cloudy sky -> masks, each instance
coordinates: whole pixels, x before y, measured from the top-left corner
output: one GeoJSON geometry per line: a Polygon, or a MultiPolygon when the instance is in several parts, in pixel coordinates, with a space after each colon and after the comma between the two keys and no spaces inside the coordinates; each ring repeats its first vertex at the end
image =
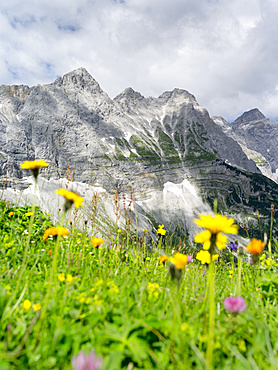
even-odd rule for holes
{"type": "Polygon", "coordinates": [[[127,87],[131,87],[145,96],[157,96],[176,87],[182,88],[194,94],[200,104],[207,108],[211,116],[221,115],[228,120],[233,120],[245,111],[257,107],[269,118],[278,119],[278,0],[10,0],[0,2],[0,84],[26,84],[30,86],[52,82],[55,78],[82,66],[96,79],[104,90],[113,98],[127,87]]]}

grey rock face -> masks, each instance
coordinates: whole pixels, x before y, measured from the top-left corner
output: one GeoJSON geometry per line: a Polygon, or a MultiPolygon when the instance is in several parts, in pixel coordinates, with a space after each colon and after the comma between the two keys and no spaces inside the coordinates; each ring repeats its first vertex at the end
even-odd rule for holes
{"type": "MultiPolygon", "coordinates": [[[[80,68],[59,78],[51,84],[31,87],[23,86],[0,86],[0,176],[3,183],[7,176],[9,186],[20,188],[20,179],[27,174],[19,166],[25,160],[43,159],[50,163],[49,167],[42,170],[42,176],[49,178],[57,178],[64,177],[68,166],[73,170],[74,180],[103,187],[109,194],[114,190],[121,192],[123,185],[130,184],[133,188],[137,202],[146,202],[156,191],[163,191],[165,183],[181,184],[185,179],[199,188],[203,200],[212,204],[215,197],[219,198],[219,204],[222,209],[230,212],[244,209],[248,212],[254,212],[258,206],[257,202],[258,194],[266,186],[264,177],[254,161],[249,159],[237,141],[237,137],[213,121],[206,110],[198,104],[194,96],[185,90],[177,89],[164,93],[157,98],[145,97],[129,88],[112,100],[84,68],[80,68]],[[256,187],[252,186],[255,177],[256,187]]],[[[270,192],[260,207],[265,210],[273,203],[278,192],[276,183],[267,182],[270,192]]],[[[267,119],[262,119],[257,111],[250,115],[259,119],[258,126],[249,129],[260,133],[260,126],[270,125],[267,119]]],[[[232,125],[236,134],[241,127],[248,129],[250,122],[246,123],[246,117],[232,125]]],[[[276,162],[272,159],[273,169],[276,162]]]]}
{"type": "Polygon", "coordinates": [[[248,157],[254,160],[264,175],[272,179],[277,182],[278,178],[278,121],[273,121],[267,118],[257,109],[253,109],[244,113],[233,122],[231,123],[226,122],[222,117],[213,117],[214,120],[227,135],[238,142],[248,157]]]}

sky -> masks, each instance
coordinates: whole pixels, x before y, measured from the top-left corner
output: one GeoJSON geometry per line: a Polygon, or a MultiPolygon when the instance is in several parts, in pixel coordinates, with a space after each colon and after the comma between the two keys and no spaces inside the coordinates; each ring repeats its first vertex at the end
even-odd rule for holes
{"type": "Polygon", "coordinates": [[[0,84],[13,85],[23,84],[31,86],[50,83],[60,76],[80,67],[84,67],[98,82],[104,91],[113,98],[127,87],[131,87],[146,97],[150,96],[157,97],[164,92],[177,88],[185,89],[195,96],[199,104],[205,107],[211,116],[221,116],[231,122],[244,112],[256,107],[268,118],[278,119],[278,0],[10,0],[0,2],[0,84]]]}

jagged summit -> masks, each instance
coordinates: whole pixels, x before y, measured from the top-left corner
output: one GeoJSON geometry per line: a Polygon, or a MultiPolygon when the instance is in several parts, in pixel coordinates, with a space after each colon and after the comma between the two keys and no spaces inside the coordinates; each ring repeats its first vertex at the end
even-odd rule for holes
{"type": "Polygon", "coordinates": [[[103,93],[103,91],[98,83],[85,68],[81,67],[79,68],[74,70],[56,79],[54,83],[56,86],[63,87],[61,86],[67,87],[72,86],[75,88],[91,90],[91,92],[94,92],[103,93]]]}
{"type": "Polygon", "coordinates": [[[138,99],[140,100],[144,99],[144,96],[143,96],[138,92],[134,90],[130,87],[128,87],[121,93],[117,95],[114,99],[115,101],[126,100],[133,100],[133,101],[138,99]]]}
{"type": "Polygon", "coordinates": [[[267,118],[261,113],[259,109],[255,108],[245,112],[232,123],[238,124],[246,122],[255,121],[259,121],[267,118]]]}

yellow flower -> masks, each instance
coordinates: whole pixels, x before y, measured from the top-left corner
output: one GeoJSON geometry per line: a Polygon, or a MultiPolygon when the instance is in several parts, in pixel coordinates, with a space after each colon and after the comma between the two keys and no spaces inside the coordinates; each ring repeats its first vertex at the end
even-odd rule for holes
{"type": "Polygon", "coordinates": [[[48,163],[43,160],[38,160],[40,161],[26,161],[20,165],[22,169],[27,169],[31,170],[33,176],[37,179],[39,173],[39,169],[43,167],[48,167],[49,165],[49,163],[48,163]]]}
{"type": "Polygon", "coordinates": [[[9,212],[8,216],[9,214],[9,218],[10,217],[15,214],[13,213],[15,212],[9,212]]]}
{"type": "MultiPolygon", "coordinates": [[[[196,258],[197,259],[203,264],[207,263],[208,265],[211,261],[211,256],[209,252],[205,250],[201,250],[201,251],[197,253],[196,258]]],[[[214,254],[212,257],[212,261],[213,261],[217,260],[219,256],[218,254],[214,254]]]]}
{"type": "Polygon", "coordinates": [[[158,227],[157,234],[159,234],[163,236],[166,234],[166,230],[164,229],[164,225],[159,225],[158,227]]]}
{"type": "Polygon", "coordinates": [[[33,212],[28,212],[23,215],[27,217],[34,215],[33,214],[33,212]]]}
{"type": "Polygon", "coordinates": [[[46,241],[49,236],[51,235],[55,236],[57,235],[66,236],[70,234],[70,231],[65,228],[61,227],[53,227],[46,229],[43,236],[43,241],[46,241]]]}
{"type": "Polygon", "coordinates": [[[201,215],[199,219],[195,219],[194,222],[201,227],[205,228],[205,230],[195,236],[195,241],[198,243],[203,243],[203,249],[209,250],[213,236],[214,236],[216,246],[221,250],[225,248],[225,244],[227,241],[227,237],[221,233],[226,233],[237,234],[238,230],[238,226],[234,224],[234,219],[223,216],[217,214],[215,217],[208,215],[209,216],[201,215]]]}
{"type": "Polygon", "coordinates": [[[25,161],[22,165],[21,163],[21,168],[24,169],[36,170],[41,168],[44,167],[48,167],[49,165],[49,163],[48,163],[43,160],[40,160],[36,161],[25,161]]]}
{"type": "Polygon", "coordinates": [[[79,237],[77,240],[77,244],[80,244],[81,243],[81,239],[79,237]]]}
{"type": "Polygon", "coordinates": [[[246,249],[253,255],[256,256],[260,255],[263,251],[265,246],[264,242],[255,238],[254,238],[247,247],[246,249]]]}
{"type": "Polygon", "coordinates": [[[67,274],[67,280],[68,282],[72,282],[74,279],[72,275],[71,274],[67,274]]]}
{"type": "Polygon", "coordinates": [[[32,305],[30,301],[31,300],[26,299],[23,303],[23,306],[24,310],[28,311],[31,307],[32,305]]]}
{"type": "Polygon", "coordinates": [[[84,206],[82,204],[84,198],[80,197],[77,193],[60,188],[61,189],[54,191],[58,194],[63,196],[66,200],[66,202],[69,202],[71,206],[74,202],[75,208],[76,208],[84,206]]]}
{"type": "Polygon", "coordinates": [[[36,312],[37,311],[41,309],[41,304],[39,303],[35,304],[34,303],[33,308],[36,312]]]}
{"type": "Polygon", "coordinates": [[[160,256],[159,258],[161,262],[165,264],[165,263],[168,259],[168,258],[165,254],[164,256],[160,256]]]}
{"type": "Polygon", "coordinates": [[[65,273],[62,273],[59,275],[58,276],[59,281],[63,282],[65,279],[65,273]]]}
{"type": "Polygon", "coordinates": [[[179,269],[183,269],[184,265],[187,264],[187,255],[182,254],[180,253],[176,253],[174,256],[174,258],[170,258],[170,262],[172,262],[178,270],[179,269]]]}
{"type": "Polygon", "coordinates": [[[92,246],[97,247],[101,246],[99,245],[102,244],[104,241],[105,240],[100,238],[94,237],[93,237],[90,242],[91,242],[92,246]]]}

